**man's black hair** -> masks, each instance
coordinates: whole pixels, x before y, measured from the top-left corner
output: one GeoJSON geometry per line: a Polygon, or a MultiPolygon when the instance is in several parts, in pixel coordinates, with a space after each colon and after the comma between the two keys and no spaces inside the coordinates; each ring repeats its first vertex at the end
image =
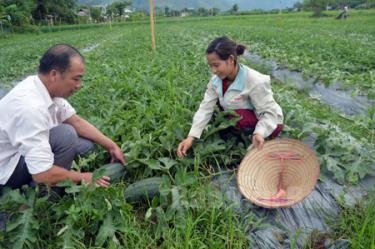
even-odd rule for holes
{"type": "Polygon", "coordinates": [[[50,72],[52,70],[56,70],[62,73],[63,73],[69,68],[70,64],[70,60],[72,57],[79,56],[84,62],[84,58],[83,56],[78,50],[71,46],[66,44],[57,44],[47,50],[44,54],[40,60],[38,71],[41,74],[46,74],[50,72]]]}

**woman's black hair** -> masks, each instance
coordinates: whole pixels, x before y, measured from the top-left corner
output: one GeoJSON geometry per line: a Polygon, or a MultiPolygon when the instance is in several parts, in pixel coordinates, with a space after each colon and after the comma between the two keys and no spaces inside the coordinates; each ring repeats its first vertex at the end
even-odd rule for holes
{"type": "Polygon", "coordinates": [[[206,54],[209,54],[214,52],[218,55],[221,60],[227,60],[232,54],[234,57],[235,61],[237,61],[237,56],[239,56],[243,54],[246,48],[244,45],[238,44],[234,41],[225,36],[223,36],[215,39],[211,42],[206,50],[206,54]]]}
{"type": "Polygon", "coordinates": [[[70,64],[70,59],[76,56],[80,57],[84,62],[84,58],[83,56],[78,50],[71,46],[66,44],[57,44],[48,49],[44,54],[40,60],[38,71],[38,72],[42,74],[46,74],[50,72],[52,69],[57,70],[62,73],[63,73],[69,68],[70,64]]]}

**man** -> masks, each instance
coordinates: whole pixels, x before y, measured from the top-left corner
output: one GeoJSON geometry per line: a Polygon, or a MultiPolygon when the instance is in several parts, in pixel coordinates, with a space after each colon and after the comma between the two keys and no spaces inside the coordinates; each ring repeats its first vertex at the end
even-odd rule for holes
{"type": "Polygon", "coordinates": [[[344,17],[343,15],[344,19],[348,19],[347,18],[349,14],[348,10],[348,6],[344,6],[344,17]]]}
{"type": "MultiPolygon", "coordinates": [[[[84,71],[84,57],[74,48],[68,45],[60,44],[49,48],[41,58],[37,75],[30,76],[21,82],[8,93],[0,102],[0,185],[18,189],[25,184],[29,184],[33,181],[53,186],[64,180],[69,179],[77,183],[83,182],[92,183],[92,172],[82,173],[70,170],[74,157],[78,154],[83,155],[92,149],[94,142],[104,147],[110,154],[113,161],[117,160],[124,164],[125,160],[123,153],[116,143],[104,135],[86,120],[77,115],[74,108],[64,99],[80,89],[84,71]]],[[[109,177],[103,176],[95,182],[100,186],[107,187],[110,183],[109,177]]]]}

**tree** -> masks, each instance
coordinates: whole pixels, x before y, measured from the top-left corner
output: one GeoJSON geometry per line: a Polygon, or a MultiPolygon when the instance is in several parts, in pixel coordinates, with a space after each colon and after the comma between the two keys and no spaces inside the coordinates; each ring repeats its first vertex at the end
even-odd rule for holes
{"type": "Polygon", "coordinates": [[[164,14],[165,16],[169,16],[170,8],[167,6],[165,6],[164,10],[164,14]]]}
{"type": "Polygon", "coordinates": [[[106,15],[111,17],[111,18],[116,14],[116,10],[114,6],[113,5],[109,5],[106,10],[106,15]]]}
{"type": "Polygon", "coordinates": [[[177,10],[172,10],[169,12],[169,16],[180,16],[181,14],[181,12],[177,10]]]}
{"type": "Polygon", "coordinates": [[[0,19],[4,18],[4,11],[3,0],[0,0],[0,19]]]}
{"type": "Polygon", "coordinates": [[[97,7],[91,7],[90,10],[90,16],[94,21],[99,22],[101,18],[101,8],[97,7]]]}
{"type": "Polygon", "coordinates": [[[313,11],[313,15],[314,17],[318,17],[322,16],[322,13],[325,9],[329,2],[328,0],[305,0],[304,3],[304,7],[313,11]]]}
{"type": "Polygon", "coordinates": [[[163,9],[161,7],[157,6],[155,6],[154,9],[154,14],[157,16],[162,16],[164,13],[163,9]]]}
{"type": "Polygon", "coordinates": [[[299,11],[301,11],[303,8],[303,3],[299,2],[297,2],[293,5],[293,9],[299,11]]]}
{"type": "Polygon", "coordinates": [[[209,11],[205,8],[202,7],[197,10],[197,14],[200,16],[208,16],[209,15],[209,11]]]}
{"type": "Polygon", "coordinates": [[[114,14],[116,16],[122,16],[124,15],[124,11],[126,7],[130,6],[133,3],[130,1],[125,0],[123,1],[115,2],[110,5],[109,7],[111,10],[111,14],[114,14]]]}
{"type": "Polygon", "coordinates": [[[239,8],[238,4],[234,4],[231,10],[231,12],[236,13],[238,12],[239,8]]]}
{"type": "Polygon", "coordinates": [[[35,0],[36,4],[36,8],[32,12],[33,18],[38,21],[41,22],[45,21],[49,16],[53,16],[54,20],[56,21],[58,20],[63,22],[72,24],[75,23],[75,14],[73,11],[76,6],[76,0],[35,0]]]}
{"type": "Polygon", "coordinates": [[[31,14],[31,12],[35,6],[34,2],[31,0],[7,0],[3,1],[3,14],[10,17],[10,21],[12,25],[22,27],[27,25],[30,24],[31,14]]]}
{"type": "Polygon", "coordinates": [[[213,7],[215,8],[210,9],[210,14],[211,12],[212,16],[216,16],[220,11],[220,10],[221,9],[217,8],[213,7]]]}

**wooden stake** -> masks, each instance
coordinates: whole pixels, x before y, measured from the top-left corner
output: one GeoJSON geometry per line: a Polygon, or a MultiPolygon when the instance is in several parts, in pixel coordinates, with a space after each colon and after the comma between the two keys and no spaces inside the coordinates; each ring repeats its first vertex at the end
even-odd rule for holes
{"type": "Polygon", "coordinates": [[[151,31],[152,43],[152,47],[154,51],[156,47],[155,40],[155,36],[154,23],[153,6],[153,0],[150,0],[150,21],[151,31]]]}

